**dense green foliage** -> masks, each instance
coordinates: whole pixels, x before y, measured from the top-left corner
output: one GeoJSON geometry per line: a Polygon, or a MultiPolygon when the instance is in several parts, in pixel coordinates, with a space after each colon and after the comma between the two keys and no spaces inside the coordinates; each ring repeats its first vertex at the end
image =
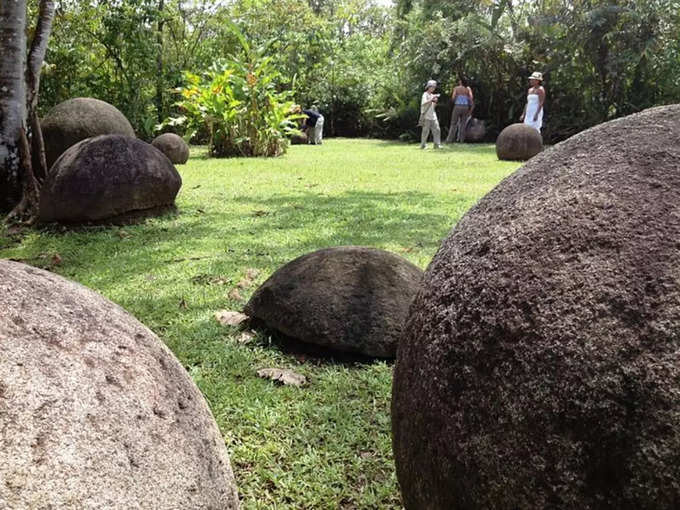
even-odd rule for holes
{"type": "MultiPolygon", "coordinates": [[[[676,101],[680,94],[680,15],[676,0],[400,0],[392,7],[369,0],[136,0],[61,0],[41,89],[43,109],[67,98],[82,95],[98,97],[116,105],[129,117],[140,137],[152,138],[154,125],[176,112],[170,90],[183,84],[183,72],[201,75],[218,61],[237,50],[240,44],[229,25],[235,22],[253,47],[265,47],[271,64],[281,75],[276,88],[295,92],[295,101],[307,107],[316,106],[325,114],[327,135],[398,137],[415,137],[418,103],[426,79],[438,79],[441,92],[448,96],[458,75],[469,77],[478,102],[474,115],[487,121],[490,137],[518,118],[525,101],[526,78],[534,69],[544,72],[547,97],[544,136],[557,141],[591,125],[655,105],[676,101]]],[[[451,104],[443,100],[438,108],[441,125],[447,126],[451,104]]]]}
{"type": "Polygon", "coordinates": [[[391,363],[319,358],[284,348],[278,339],[261,332],[252,338],[236,328],[221,326],[213,316],[218,309],[241,310],[248,297],[272,272],[295,257],[324,247],[354,244],[386,249],[425,269],[450,227],[483,195],[519,165],[497,160],[493,145],[459,146],[424,152],[411,145],[384,141],[333,139],[320,146],[292,146],[282,158],[210,159],[194,148],[189,163],[178,167],[184,183],[177,200],[178,213],[131,226],[29,231],[17,240],[0,234],[0,255],[43,267],[84,284],[121,305],[160,336],[182,362],[207,399],[229,449],[243,509],[401,509],[391,450],[390,427],[391,363]],[[281,386],[257,377],[256,371],[268,367],[289,368],[308,377],[309,385],[301,388],[281,386]]]}
{"type": "Polygon", "coordinates": [[[187,72],[185,76],[188,85],[178,89],[182,99],[176,103],[183,115],[166,120],[161,126],[180,126],[186,128],[186,137],[190,139],[207,132],[210,152],[212,156],[279,156],[285,152],[288,144],[286,137],[296,129],[291,91],[278,91],[276,86],[281,74],[271,65],[271,58],[265,55],[267,47],[252,48],[236,28],[235,33],[243,45],[241,53],[211,67],[203,77],[187,72]]]}

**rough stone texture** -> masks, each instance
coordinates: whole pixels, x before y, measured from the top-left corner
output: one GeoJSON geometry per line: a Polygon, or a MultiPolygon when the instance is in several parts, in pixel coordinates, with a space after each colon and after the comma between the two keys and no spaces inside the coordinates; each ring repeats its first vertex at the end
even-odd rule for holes
{"type": "Polygon", "coordinates": [[[51,168],[41,190],[40,203],[40,220],[44,222],[57,221],[67,223],[81,223],[117,217],[132,212],[171,206],[181,186],[181,177],[166,156],[154,147],[138,139],[120,135],[103,135],[80,142],[66,151],[51,168]]]}
{"type": "Polygon", "coordinates": [[[346,246],[319,250],[297,258],[276,271],[254,294],[245,307],[245,314],[261,320],[268,326],[300,341],[323,346],[341,351],[357,353],[375,357],[394,357],[396,346],[408,309],[422,278],[422,270],[400,257],[385,251],[364,247],[346,246]]]}
{"type": "Polygon", "coordinates": [[[119,134],[134,137],[135,133],[129,121],[117,108],[106,102],[92,98],[74,98],[55,105],[40,122],[44,140],[48,168],[70,147],[84,139],[100,135],[111,134],[119,134]]]}
{"type": "Polygon", "coordinates": [[[152,145],[164,153],[173,164],[185,164],[189,158],[190,152],[189,147],[185,141],[178,135],[171,133],[166,133],[158,136],[152,141],[152,145]]]}
{"type": "Polygon", "coordinates": [[[484,120],[482,120],[475,118],[471,118],[467,124],[465,135],[465,142],[482,142],[486,135],[486,128],[484,120]]]}
{"type": "Polygon", "coordinates": [[[0,452],[0,507],[15,509],[42,508],[107,508],[238,509],[235,483],[224,442],[204,399],[180,363],[151,331],[119,307],[87,288],[46,271],[0,259],[0,452]]]}
{"type": "Polygon", "coordinates": [[[504,128],[499,135],[496,141],[496,151],[498,159],[503,160],[512,160],[525,161],[531,158],[537,154],[542,150],[542,136],[537,130],[522,123],[516,123],[504,128]]]}
{"type": "Polygon", "coordinates": [[[303,133],[299,135],[293,135],[291,138],[291,145],[298,145],[303,144],[303,145],[308,143],[308,137],[306,133],[303,133]]]}
{"type": "Polygon", "coordinates": [[[398,476],[406,509],[675,509],[680,505],[680,150],[680,105],[653,109],[592,128],[538,155],[500,184],[458,222],[427,269],[422,288],[413,303],[399,348],[394,377],[392,409],[393,444],[398,476]]]}

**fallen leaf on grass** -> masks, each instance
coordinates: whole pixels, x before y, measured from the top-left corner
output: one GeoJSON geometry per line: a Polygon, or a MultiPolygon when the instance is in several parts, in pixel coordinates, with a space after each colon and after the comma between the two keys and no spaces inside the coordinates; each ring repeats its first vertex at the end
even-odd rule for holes
{"type": "Polygon", "coordinates": [[[263,216],[271,214],[267,211],[261,210],[255,210],[253,213],[254,216],[263,216]]]}
{"type": "Polygon", "coordinates": [[[250,331],[243,331],[237,338],[237,343],[242,344],[247,344],[251,342],[255,337],[256,336],[254,332],[250,331]]]}
{"type": "Polygon", "coordinates": [[[263,378],[270,379],[285,385],[300,386],[304,385],[307,381],[306,377],[287,369],[271,368],[267,368],[265,369],[261,369],[256,372],[258,376],[263,378]]]}
{"type": "Polygon", "coordinates": [[[182,297],[178,305],[179,307],[184,309],[188,309],[188,306],[186,301],[184,297],[182,297]]]}
{"type": "Polygon", "coordinates": [[[235,326],[240,324],[248,320],[248,316],[242,313],[238,312],[225,310],[220,310],[222,311],[215,312],[215,317],[218,322],[223,325],[228,326],[235,326]]]}
{"type": "Polygon", "coordinates": [[[233,288],[228,294],[228,298],[237,301],[241,301],[244,299],[243,298],[240,294],[238,288],[233,288]]]}
{"type": "Polygon", "coordinates": [[[57,253],[55,253],[51,258],[51,264],[52,266],[56,266],[61,265],[62,261],[62,260],[61,256],[57,253]]]}
{"type": "Polygon", "coordinates": [[[245,277],[251,280],[255,279],[259,274],[260,270],[252,268],[247,268],[246,271],[245,277]]]}

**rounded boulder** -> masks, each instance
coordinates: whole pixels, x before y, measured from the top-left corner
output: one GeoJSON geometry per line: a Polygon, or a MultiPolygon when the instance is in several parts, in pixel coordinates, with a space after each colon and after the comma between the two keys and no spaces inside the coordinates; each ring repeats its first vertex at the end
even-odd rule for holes
{"type": "Polygon", "coordinates": [[[92,98],[74,98],[63,102],[51,109],[41,121],[41,128],[44,140],[46,157],[48,168],[69,148],[82,140],[99,135],[116,134],[134,137],[135,133],[128,119],[114,106],[104,101],[92,98]]]}
{"type": "Polygon", "coordinates": [[[245,307],[246,314],[262,321],[269,327],[297,340],[341,351],[386,358],[394,357],[397,343],[410,304],[419,286],[423,271],[399,256],[385,251],[365,247],[347,246],[323,249],[299,257],[279,269],[257,289],[245,307]]]}
{"type": "Polygon", "coordinates": [[[119,135],[105,135],[81,141],[67,150],[51,168],[42,187],[40,197],[40,221],[47,222],[82,223],[116,218],[141,211],[158,210],[172,206],[181,185],[181,177],[168,158],[153,146],[135,138],[119,135]]]}
{"type": "Polygon", "coordinates": [[[170,161],[174,164],[185,164],[188,160],[190,153],[189,147],[183,138],[173,133],[167,133],[159,135],[150,143],[167,156],[170,161]]]}
{"type": "Polygon", "coordinates": [[[0,259],[0,421],[2,456],[0,463],[0,500],[9,508],[158,508],[206,508],[235,510],[239,506],[234,478],[225,444],[205,400],[181,364],[157,336],[121,308],[83,286],[46,271],[0,259]]]}
{"type": "Polygon", "coordinates": [[[498,159],[503,160],[507,160],[526,161],[542,151],[542,136],[537,130],[523,123],[516,123],[504,128],[499,135],[496,141],[496,151],[498,159]]]}
{"type": "Polygon", "coordinates": [[[467,123],[465,134],[465,141],[474,143],[483,141],[486,135],[486,128],[484,120],[479,119],[475,118],[471,118],[467,123]]]}
{"type": "Polygon", "coordinates": [[[680,196],[680,105],[655,108],[589,129],[540,154],[502,182],[462,218],[444,242],[426,272],[422,288],[411,307],[394,372],[392,408],[393,446],[398,477],[406,509],[445,509],[460,508],[535,509],[676,508],[680,497],[680,284],[676,271],[680,264],[680,215],[676,214],[680,196]]]}

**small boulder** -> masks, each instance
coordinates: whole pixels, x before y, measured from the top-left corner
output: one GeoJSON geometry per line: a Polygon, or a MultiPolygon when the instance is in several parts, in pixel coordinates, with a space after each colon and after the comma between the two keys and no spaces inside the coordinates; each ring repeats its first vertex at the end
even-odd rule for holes
{"type": "Polygon", "coordinates": [[[153,140],[151,144],[166,155],[173,164],[185,164],[189,157],[190,151],[189,147],[183,138],[173,133],[166,133],[160,135],[153,140]]]}
{"type": "Polygon", "coordinates": [[[299,135],[293,135],[291,138],[291,145],[295,145],[306,144],[308,143],[308,137],[306,133],[302,133],[299,135]]]}
{"type": "Polygon", "coordinates": [[[348,246],[323,249],[299,257],[276,271],[254,294],[245,307],[245,313],[264,322],[267,326],[297,340],[337,350],[384,358],[394,357],[397,343],[408,308],[419,286],[423,271],[403,258],[385,251],[364,247],[348,246]]]}
{"type": "Polygon", "coordinates": [[[485,121],[480,119],[475,118],[471,118],[467,123],[465,134],[465,141],[473,143],[478,142],[482,142],[486,135],[486,130],[485,121]]]}
{"type": "Polygon", "coordinates": [[[99,135],[112,134],[119,134],[134,137],[135,133],[129,121],[117,108],[106,102],[92,98],[72,98],[53,107],[42,120],[41,125],[48,168],[69,148],[82,140],[99,135]]]}
{"type": "Polygon", "coordinates": [[[542,136],[537,130],[523,123],[517,123],[509,126],[502,130],[497,139],[496,144],[496,151],[498,159],[503,160],[508,160],[525,161],[531,158],[537,154],[542,150],[542,136]]]}
{"type": "Polygon", "coordinates": [[[167,157],[153,146],[135,138],[119,135],[105,135],[84,140],[67,150],[51,168],[41,190],[40,201],[40,221],[47,222],[81,223],[106,220],[145,210],[158,210],[172,206],[181,185],[181,177],[167,157]]]}
{"type": "Polygon", "coordinates": [[[236,487],[224,441],[205,400],[181,364],[157,336],[120,307],[83,286],[46,271],[0,259],[0,439],[0,500],[2,508],[100,508],[119,509],[144,508],[206,508],[236,510],[239,506],[236,487]]]}
{"type": "Polygon", "coordinates": [[[680,105],[655,108],[589,129],[536,156],[487,195],[457,223],[427,269],[422,288],[413,302],[400,345],[394,373],[392,408],[393,451],[405,509],[674,509],[680,500],[680,254],[680,144],[680,105]]]}

